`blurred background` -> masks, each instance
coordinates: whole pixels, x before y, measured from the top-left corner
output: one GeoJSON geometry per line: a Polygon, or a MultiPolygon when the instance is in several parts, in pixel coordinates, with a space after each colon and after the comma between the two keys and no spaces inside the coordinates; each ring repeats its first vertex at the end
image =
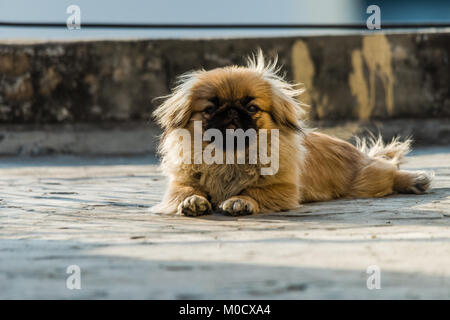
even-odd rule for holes
{"type": "MultiPolygon", "coordinates": [[[[203,0],[184,1],[180,0],[156,1],[147,1],[131,0],[126,2],[115,0],[99,0],[95,1],[83,0],[41,0],[37,3],[32,1],[22,0],[9,1],[1,0],[0,5],[0,22],[65,23],[67,18],[66,7],[75,4],[82,8],[82,23],[149,24],[310,24],[314,25],[333,24],[364,24],[367,18],[366,9],[369,5],[381,6],[383,23],[410,23],[419,26],[431,23],[448,23],[450,19],[450,3],[445,0],[431,0],[427,1],[413,0],[374,1],[364,0],[343,0],[339,1],[327,0],[306,1],[290,0],[271,1],[267,0],[232,0],[224,2],[203,0]]],[[[294,28],[281,30],[276,28],[270,28],[251,30],[241,28],[216,30],[210,29],[195,30],[182,28],[169,30],[161,28],[149,30],[144,28],[122,29],[97,28],[93,29],[83,28],[75,32],[62,28],[29,28],[14,27],[10,28],[0,28],[0,39],[41,39],[144,38],[186,38],[209,37],[277,36],[348,33],[337,28],[320,29],[308,28],[300,30],[294,28]]]]}

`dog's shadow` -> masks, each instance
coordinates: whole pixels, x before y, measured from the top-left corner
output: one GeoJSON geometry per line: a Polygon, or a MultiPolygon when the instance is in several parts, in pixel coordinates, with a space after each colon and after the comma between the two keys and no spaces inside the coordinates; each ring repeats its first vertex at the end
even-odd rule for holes
{"type": "Polygon", "coordinates": [[[322,202],[304,203],[298,209],[282,212],[262,213],[254,215],[242,216],[237,217],[224,215],[218,212],[205,216],[197,217],[197,219],[227,221],[262,221],[270,222],[275,220],[312,222],[312,221],[348,223],[348,224],[379,225],[408,224],[422,224],[426,225],[448,223],[450,222],[450,188],[434,188],[429,193],[420,195],[396,194],[381,198],[345,199],[322,202]]]}

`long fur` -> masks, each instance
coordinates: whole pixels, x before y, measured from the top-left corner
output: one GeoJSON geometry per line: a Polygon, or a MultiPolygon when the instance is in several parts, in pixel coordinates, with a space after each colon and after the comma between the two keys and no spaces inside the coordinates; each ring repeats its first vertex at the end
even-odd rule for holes
{"type": "Polygon", "coordinates": [[[162,170],[169,178],[169,186],[161,204],[153,208],[154,212],[177,213],[194,216],[210,213],[215,210],[234,215],[251,214],[260,212],[290,210],[305,202],[330,200],[338,198],[381,197],[397,192],[410,193],[424,193],[429,189],[432,176],[424,172],[403,171],[398,168],[404,156],[410,151],[411,140],[401,141],[397,138],[385,145],[381,137],[359,140],[356,147],[344,141],[306,128],[302,120],[305,115],[305,105],[296,98],[305,90],[301,86],[287,82],[281,73],[276,60],[266,62],[261,50],[249,58],[245,67],[233,66],[206,71],[202,70],[185,74],[179,78],[179,83],[154,112],[154,117],[164,130],[159,149],[162,160],[162,170]],[[194,120],[208,121],[203,108],[214,95],[226,100],[237,100],[249,92],[256,97],[262,109],[253,117],[259,129],[278,129],[280,133],[279,152],[279,171],[271,176],[260,176],[261,164],[180,164],[181,143],[175,129],[183,128],[192,132],[194,120]]]}
{"type": "Polygon", "coordinates": [[[377,138],[373,136],[366,138],[360,138],[356,137],[356,145],[357,149],[366,154],[370,157],[377,158],[381,158],[389,160],[396,165],[403,163],[404,157],[411,151],[412,139],[408,138],[403,141],[398,137],[393,138],[391,142],[386,144],[383,141],[383,140],[380,134],[377,138]]]}

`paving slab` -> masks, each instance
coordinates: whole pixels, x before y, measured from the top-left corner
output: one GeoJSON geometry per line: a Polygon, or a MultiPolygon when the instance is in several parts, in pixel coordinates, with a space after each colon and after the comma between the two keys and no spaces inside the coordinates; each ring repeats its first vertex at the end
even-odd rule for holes
{"type": "Polygon", "coordinates": [[[417,149],[407,160],[406,169],[434,170],[436,176],[433,191],[425,195],[396,195],[378,199],[345,200],[308,204],[294,211],[235,218],[218,215],[195,218],[151,214],[148,209],[160,200],[167,182],[158,169],[157,159],[153,157],[113,158],[95,158],[63,156],[30,158],[0,158],[0,298],[5,299],[319,299],[450,299],[450,148],[417,149]],[[80,268],[81,289],[67,289],[68,267],[74,265],[80,268]],[[380,289],[369,289],[366,282],[372,283],[378,267],[380,289]]]}

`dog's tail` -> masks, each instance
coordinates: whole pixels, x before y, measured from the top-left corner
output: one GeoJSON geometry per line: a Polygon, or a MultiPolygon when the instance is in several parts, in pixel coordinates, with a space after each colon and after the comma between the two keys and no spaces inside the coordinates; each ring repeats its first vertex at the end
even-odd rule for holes
{"type": "Polygon", "coordinates": [[[369,138],[356,138],[356,147],[362,152],[366,154],[371,157],[378,158],[382,158],[388,160],[392,163],[398,166],[402,162],[405,155],[410,152],[411,148],[412,140],[408,138],[402,142],[398,137],[393,138],[391,142],[386,144],[383,141],[381,136],[377,137],[373,136],[369,138]]]}

